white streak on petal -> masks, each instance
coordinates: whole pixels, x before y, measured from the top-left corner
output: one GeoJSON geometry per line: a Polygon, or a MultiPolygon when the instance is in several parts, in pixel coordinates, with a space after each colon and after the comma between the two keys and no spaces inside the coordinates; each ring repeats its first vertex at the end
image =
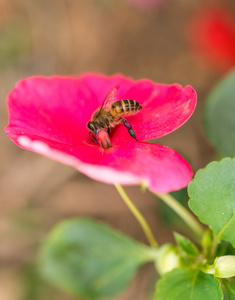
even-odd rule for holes
{"type": "Polygon", "coordinates": [[[19,136],[18,141],[19,144],[23,147],[30,147],[31,141],[28,137],[24,136],[19,136]]]}
{"type": "Polygon", "coordinates": [[[35,142],[26,136],[18,136],[18,144],[27,149],[43,155],[59,162],[65,164],[72,166],[81,172],[95,180],[101,181],[110,184],[117,183],[125,185],[142,184],[140,183],[145,182],[145,185],[148,186],[148,181],[144,178],[135,175],[129,172],[121,172],[107,166],[88,164],[83,162],[77,158],[73,156],[68,154],[49,147],[48,145],[40,141],[35,140],[35,142]]]}

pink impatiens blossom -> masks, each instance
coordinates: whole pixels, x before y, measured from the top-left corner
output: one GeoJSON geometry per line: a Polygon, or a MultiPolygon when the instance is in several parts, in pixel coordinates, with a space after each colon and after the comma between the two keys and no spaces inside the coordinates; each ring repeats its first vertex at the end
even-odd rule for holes
{"type": "Polygon", "coordinates": [[[177,153],[168,147],[143,141],[163,136],[173,131],[185,123],[191,117],[196,105],[196,93],[191,86],[182,87],[178,84],[158,84],[146,79],[136,81],[119,74],[109,76],[93,73],[85,73],[78,77],[65,77],[55,76],[47,78],[38,76],[25,79],[20,81],[8,96],[9,124],[5,130],[11,140],[21,147],[41,154],[74,167],[81,172],[92,178],[106,183],[133,184],[145,183],[153,192],[165,193],[185,187],[192,178],[192,171],[190,165],[177,153]],[[104,149],[89,136],[89,131],[86,127],[87,122],[91,120],[92,114],[101,106],[106,95],[115,85],[118,85],[117,100],[130,99],[138,101],[143,108],[136,114],[125,116],[126,120],[132,125],[139,143],[129,135],[127,128],[121,123],[112,129],[110,135],[111,147],[104,149]]]}

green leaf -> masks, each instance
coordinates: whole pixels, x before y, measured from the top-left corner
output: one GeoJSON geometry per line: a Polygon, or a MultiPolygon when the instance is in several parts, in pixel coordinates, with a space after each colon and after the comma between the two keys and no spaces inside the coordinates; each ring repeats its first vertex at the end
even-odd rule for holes
{"type": "Polygon", "coordinates": [[[174,236],[179,248],[183,251],[188,255],[191,256],[196,256],[200,253],[199,252],[197,248],[189,239],[178,233],[174,233],[174,236]]]}
{"type": "Polygon", "coordinates": [[[49,282],[73,295],[92,299],[114,295],[127,286],[135,274],[139,266],[148,261],[154,260],[155,250],[136,242],[120,233],[115,231],[104,224],[86,219],[75,219],[62,222],[54,228],[42,246],[39,257],[40,267],[44,276],[49,282]]]}
{"type": "Polygon", "coordinates": [[[207,300],[223,300],[223,294],[221,289],[219,280],[211,275],[206,274],[198,270],[180,269],[176,269],[166,274],[158,281],[157,286],[156,299],[159,300],[207,300]]]}
{"type": "Polygon", "coordinates": [[[201,169],[197,172],[193,181],[191,181],[188,187],[188,193],[190,198],[189,206],[194,213],[198,216],[202,223],[209,225],[219,240],[227,240],[235,247],[235,169],[235,159],[225,158],[219,162],[213,162],[207,165],[206,169],[201,169]]]}
{"type": "Polygon", "coordinates": [[[224,279],[223,281],[226,291],[226,299],[229,300],[235,300],[235,283],[230,283],[228,280],[224,279]]]}
{"type": "Polygon", "coordinates": [[[216,87],[209,96],[205,107],[204,114],[204,119],[205,129],[208,136],[211,140],[217,150],[226,156],[235,156],[235,117],[235,103],[234,99],[235,91],[235,72],[233,71],[222,81],[216,87]]]}

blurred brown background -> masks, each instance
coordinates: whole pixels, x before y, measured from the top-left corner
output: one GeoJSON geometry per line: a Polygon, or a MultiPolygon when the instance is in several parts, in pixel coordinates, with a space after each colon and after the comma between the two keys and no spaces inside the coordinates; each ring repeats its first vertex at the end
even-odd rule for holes
{"type": "MultiPolygon", "coordinates": [[[[116,192],[115,188],[92,180],[71,168],[19,148],[11,142],[3,131],[8,118],[5,100],[8,92],[14,87],[16,81],[28,76],[37,74],[50,75],[54,74],[75,75],[88,70],[109,74],[121,72],[136,79],[145,77],[157,82],[191,84],[198,92],[198,106],[192,118],[182,127],[175,132],[157,141],[174,149],[184,156],[191,164],[195,171],[213,159],[214,151],[205,138],[201,120],[203,105],[206,95],[222,75],[198,62],[189,51],[185,37],[188,22],[196,8],[207,2],[212,4],[216,1],[190,0],[164,0],[161,5],[149,10],[136,6],[124,0],[0,0],[0,92],[1,98],[0,171],[0,300],[46,300],[51,299],[68,300],[73,298],[41,282],[34,271],[34,263],[38,246],[51,227],[59,220],[74,216],[88,216],[103,220],[114,227],[142,242],[146,242],[143,232],[116,192]]],[[[148,191],[140,193],[140,187],[129,187],[125,189],[148,220],[160,244],[172,240],[171,229],[163,224],[157,214],[158,201],[148,191]]],[[[119,300],[136,299],[147,299],[146,294],[154,282],[152,278],[156,276],[153,265],[144,267],[128,289],[113,299],[119,300]]],[[[233,1],[220,0],[235,9],[233,1]]]]}

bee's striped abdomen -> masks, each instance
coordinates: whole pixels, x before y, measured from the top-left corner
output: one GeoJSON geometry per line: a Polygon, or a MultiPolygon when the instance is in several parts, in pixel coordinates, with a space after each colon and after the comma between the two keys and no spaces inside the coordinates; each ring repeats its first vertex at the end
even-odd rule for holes
{"type": "Polygon", "coordinates": [[[114,102],[110,107],[110,113],[114,116],[112,117],[126,116],[124,115],[134,114],[141,109],[142,109],[142,106],[137,101],[133,100],[125,99],[126,100],[122,100],[114,102]]]}

